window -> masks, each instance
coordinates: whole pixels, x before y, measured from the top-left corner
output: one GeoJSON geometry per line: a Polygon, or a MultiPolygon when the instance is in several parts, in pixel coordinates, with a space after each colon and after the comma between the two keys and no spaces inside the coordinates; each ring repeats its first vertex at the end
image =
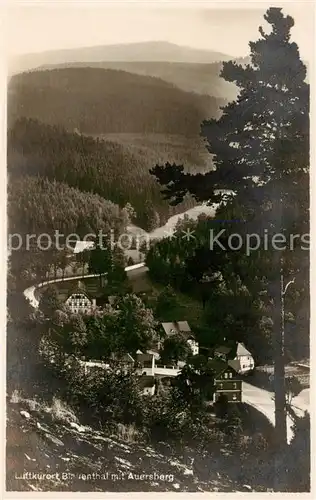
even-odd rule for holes
{"type": "Polygon", "coordinates": [[[229,378],[232,378],[232,372],[229,373],[229,378]]]}
{"type": "Polygon", "coordinates": [[[237,389],[237,383],[234,383],[233,386],[234,389],[237,389]]]}
{"type": "Polygon", "coordinates": [[[235,402],[237,400],[237,396],[234,392],[232,400],[233,399],[235,402]]]}
{"type": "Polygon", "coordinates": [[[224,376],[225,379],[229,378],[228,377],[228,373],[225,373],[224,376]]]}

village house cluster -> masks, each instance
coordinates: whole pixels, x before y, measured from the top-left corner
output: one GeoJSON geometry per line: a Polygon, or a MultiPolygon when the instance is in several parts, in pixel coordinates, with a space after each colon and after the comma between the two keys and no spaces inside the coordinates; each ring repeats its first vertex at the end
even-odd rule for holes
{"type": "MultiPolygon", "coordinates": [[[[129,353],[120,359],[120,364],[127,370],[137,367],[135,371],[139,378],[139,384],[143,395],[152,396],[158,391],[159,383],[164,379],[171,379],[179,374],[185,363],[180,361],[173,365],[163,364],[158,353],[162,345],[162,340],[173,335],[181,335],[186,341],[193,355],[200,354],[200,346],[187,321],[174,321],[172,322],[162,322],[160,326],[161,334],[161,340],[157,342],[156,349],[145,352],[138,351],[134,358],[129,353]]],[[[215,386],[213,401],[217,401],[220,395],[224,395],[229,402],[242,402],[242,382],[239,376],[252,372],[254,368],[254,360],[252,355],[241,342],[234,346],[222,345],[217,346],[211,354],[207,350],[203,350],[209,359],[209,365],[213,371],[215,376],[214,380],[215,386]]],[[[88,296],[81,282],[77,283],[76,289],[66,298],[65,305],[74,313],[92,314],[98,307],[95,299],[88,296]]],[[[110,365],[99,360],[80,360],[86,371],[95,366],[101,369],[109,369],[110,365]]]]}

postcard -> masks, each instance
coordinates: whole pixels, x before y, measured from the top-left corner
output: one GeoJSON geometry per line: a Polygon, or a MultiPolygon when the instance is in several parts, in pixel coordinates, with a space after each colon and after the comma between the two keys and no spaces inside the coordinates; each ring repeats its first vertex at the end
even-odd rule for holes
{"type": "Polygon", "coordinates": [[[301,2],[273,3],[75,2],[11,2],[7,8],[7,193],[6,430],[6,496],[83,493],[95,494],[216,493],[307,493],[311,491],[310,438],[310,85],[313,70],[314,4],[301,2]]]}

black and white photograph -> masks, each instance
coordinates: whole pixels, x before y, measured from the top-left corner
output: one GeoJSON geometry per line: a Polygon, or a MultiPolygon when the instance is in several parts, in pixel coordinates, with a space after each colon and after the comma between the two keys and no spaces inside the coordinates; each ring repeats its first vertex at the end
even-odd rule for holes
{"type": "Polygon", "coordinates": [[[310,86],[313,82],[315,2],[222,2],[48,2],[10,2],[6,8],[7,97],[5,126],[6,156],[6,287],[5,492],[29,492],[35,498],[42,493],[191,493],[311,493],[310,360],[310,86]]]}

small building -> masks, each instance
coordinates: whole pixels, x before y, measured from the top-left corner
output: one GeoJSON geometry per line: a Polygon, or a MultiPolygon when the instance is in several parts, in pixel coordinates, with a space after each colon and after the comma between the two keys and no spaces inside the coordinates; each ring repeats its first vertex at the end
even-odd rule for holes
{"type": "Polygon", "coordinates": [[[213,359],[209,361],[210,367],[214,372],[215,376],[214,377],[215,391],[213,396],[213,400],[215,403],[222,394],[227,397],[228,402],[242,402],[242,381],[237,379],[235,373],[234,369],[225,362],[218,359],[213,359]]]}
{"type": "Polygon", "coordinates": [[[73,314],[91,314],[96,308],[96,299],[90,299],[86,293],[83,284],[79,281],[74,290],[71,294],[67,299],[65,303],[66,307],[70,309],[73,314]]]}
{"type": "Polygon", "coordinates": [[[244,344],[239,342],[234,346],[223,345],[215,348],[214,353],[215,357],[222,360],[226,362],[239,374],[245,374],[249,373],[254,370],[255,365],[253,356],[249,350],[247,350],[244,344]]]}
{"type": "Polygon", "coordinates": [[[155,358],[154,354],[144,353],[140,353],[136,355],[136,363],[137,367],[136,371],[139,375],[143,375],[154,376],[155,372],[155,358]]]}
{"type": "Polygon", "coordinates": [[[152,396],[155,394],[156,388],[156,384],[154,376],[143,375],[139,377],[139,385],[142,391],[142,394],[148,396],[152,396]]]}
{"type": "Polygon", "coordinates": [[[182,335],[186,340],[191,350],[193,355],[199,354],[199,345],[195,338],[187,321],[177,321],[179,322],[173,321],[175,322],[166,322],[162,323],[162,327],[166,336],[169,337],[173,335],[178,334],[182,335]]]}

